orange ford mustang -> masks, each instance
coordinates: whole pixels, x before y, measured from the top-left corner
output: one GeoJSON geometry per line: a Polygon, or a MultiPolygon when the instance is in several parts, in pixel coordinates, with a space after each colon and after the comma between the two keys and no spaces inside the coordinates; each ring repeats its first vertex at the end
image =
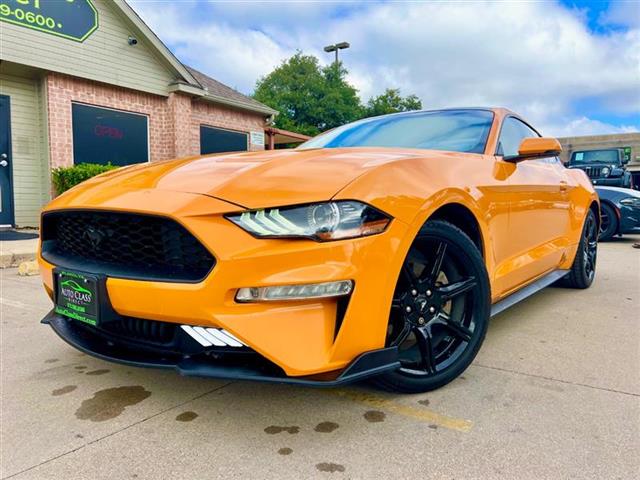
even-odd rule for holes
{"type": "Polygon", "coordinates": [[[405,392],[422,392],[442,386],[458,376],[473,360],[483,341],[490,316],[557,280],[576,288],[587,288],[595,277],[599,208],[597,196],[583,171],[565,169],[557,157],[561,147],[556,139],[544,138],[515,114],[505,109],[451,109],[396,114],[362,120],[325,133],[292,150],[226,154],[132,166],[94,177],[52,201],[42,213],[40,263],[42,278],[55,308],[42,320],[71,345],[98,358],[134,365],[176,369],[180,374],[318,385],[334,385],[371,377],[383,387],[405,392]]]}

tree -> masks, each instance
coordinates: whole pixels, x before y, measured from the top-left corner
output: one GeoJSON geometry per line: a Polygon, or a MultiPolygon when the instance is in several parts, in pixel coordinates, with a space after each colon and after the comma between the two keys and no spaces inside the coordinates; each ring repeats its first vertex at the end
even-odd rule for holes
{"type": "Polygon", "coordinates": [[[365,109],[365,116],[368,117],[382,115],[391,113],[423,109],[422,108],[422,101],[415,95],[410,95],[403,98],[400,94],[400,90],[388,88],[384,93],[376,97],[373,97],[369,100],[365,109]]]}
{"type": "Polygon", "coordinates": [[[309,135],[313,135],[360,118],[364,113],[356,89],[345,80],[347,72],[340,63],[321,68],[316,57],[299,52],[278,66],[274,71],[258,80],[254,95],[255,99],[279,111],[275,121],[276,127],[309,135]]]}

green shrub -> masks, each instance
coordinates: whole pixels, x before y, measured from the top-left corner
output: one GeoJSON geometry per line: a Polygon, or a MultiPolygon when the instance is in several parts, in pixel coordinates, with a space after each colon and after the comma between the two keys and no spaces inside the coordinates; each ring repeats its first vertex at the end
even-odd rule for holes
{"type": "Polygon", "coordinates": [[[52,169],[52,180],[55,191],[59,195],[76,185],[90,178],[107,171],[112,170],[119,167],[109,164],[105,165],[82,163],[71,167],[61,167],[52,169]]]}

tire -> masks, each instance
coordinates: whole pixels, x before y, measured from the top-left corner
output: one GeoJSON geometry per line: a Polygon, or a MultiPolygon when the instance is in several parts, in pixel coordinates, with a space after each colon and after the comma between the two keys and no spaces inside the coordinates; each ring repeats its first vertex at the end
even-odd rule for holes
{"type": "Polygon", "coordinates": [[[596,264],[597,258],[597,233],[598,229],[596,217],[593,211],[590,208],[586,217],[576,255],[569,274],[564,279],[564,284],[570,288],[585,289],[591,285],[595,277],[596,264]]]}
{"type": "Polygon", "coordinates": [[[445,221],[433,220],[426,223],[420,231],[406,257],[396,287],[390,313],[386,346],[398,346],[401,366],[398,370],[385,373],[373,380],[379,387],[396,392],[419,393],[432,390],[447,384],[457,377],[470,365],[480,348],[486,335],[490,314],[490,285],[484,261],[477,247],[462,230],[445,221]]]}
{"type": "Polygon", "coordinates": [[[601,222],[599,235],[598,240],[601,241],[605,241],[609,240],[617,233],[618,227],[618,221],[616,213],[613,207],[607,203],[601,203],[601,222]]]}

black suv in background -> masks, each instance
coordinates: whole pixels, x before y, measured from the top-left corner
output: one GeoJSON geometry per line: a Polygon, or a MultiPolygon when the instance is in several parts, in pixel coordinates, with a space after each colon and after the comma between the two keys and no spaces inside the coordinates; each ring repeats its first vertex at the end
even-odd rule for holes
{"type": "Polygon", "coordinates": [[[594,185],[612,186],[626,188],[633,188],[633,184],[631,172],[626,169],[626,164],[628,160],[625,160],[623,149],[615,148],[605,149],[574,151],[567,166],[569,168],[578,168],[584,170],[594,185]]]}

